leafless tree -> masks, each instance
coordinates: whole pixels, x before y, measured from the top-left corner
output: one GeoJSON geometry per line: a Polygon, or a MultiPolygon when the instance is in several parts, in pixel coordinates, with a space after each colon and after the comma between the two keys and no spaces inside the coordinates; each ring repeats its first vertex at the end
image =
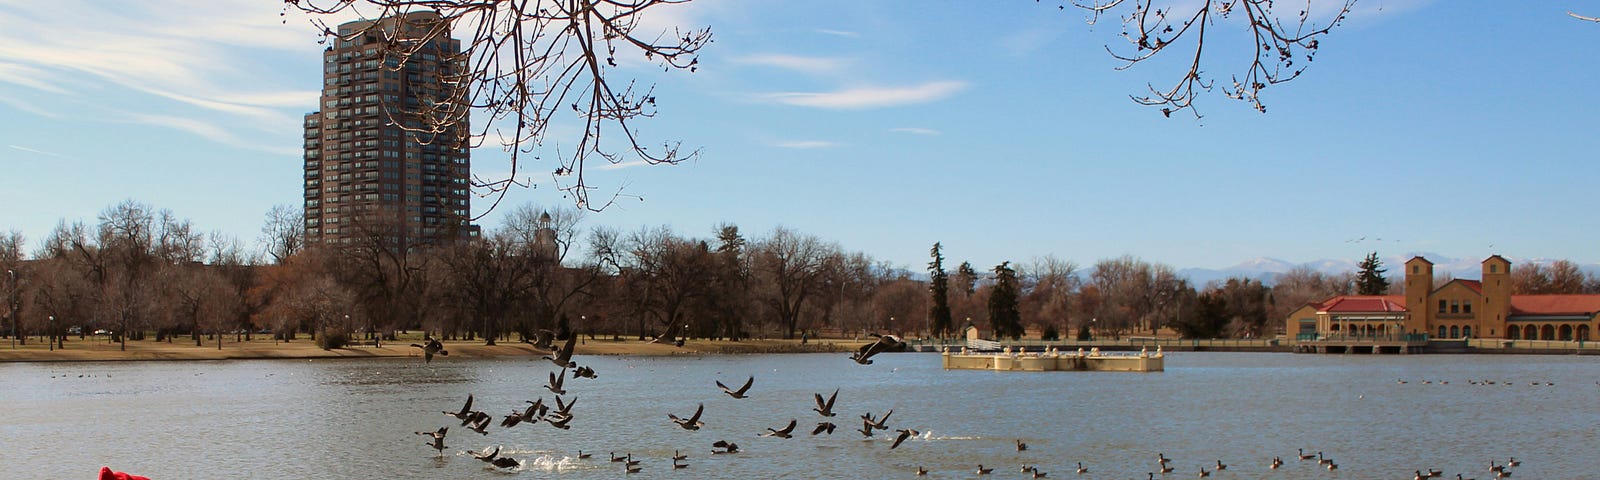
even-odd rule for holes
{"type": "Polygon", "coordinates": [[[1282,319],[1287,317],[1289,313],[1302,307],[1311,302],[1318,302],[1333,296],[1350,294],[1355,291],[1353,272],[1331,275],[1320,272],[1308,266],[1297,266],[1277,277],[1271,291],[1273,302],[1269,306],[1268,315],[1270,319],[1282,319]]]}
{"type": "Polygon", "coordinates": [[[305,220],[302,208],[286,205],[276,205],[270,209],[266,216],[266,220],[261,231],[260,241],[266,252],[272,259],[273,263],[281,263],[305,247],[305,220]]]}
{"type": "Polygon", "coordinates": [[[1208,41],[1226,38],[1208,30],[1215,28],[1235,27],[1244,29],[1254,52],[1244,73],[1233,73],[1230,86],[1223,86],[1222,91],[1227,97],[1249,103],[1258,111],[1266,112],[1261,97],[1262,89],[1296,79],[1313,60],[1320,45],[1320,39],[1343,21],[1355,4],[1355,0],[1343,0],[1338,8],[1324,14],[1312,0],[1294,3],[1283,0],[1208,0],[1193,2],[1142,0],[1072,0],[1072,5],[1089,12],[1089,24],[1097,23],[1102,17],[1114,15],[1120,18],[1123,28],[1121,35],[1128,43],[1126,49],[1106,48],[1112,56],[1124,64],[1118,70],[1125,70],[1150,60],[1171,47],[1191,52],[1180,79],[1169,87],[1148,86],[1146,94],[1130,96],[1138,104],[1160,107],[1163,114],[1168,116],[1177,111],[1188,110],[1199,118],[1194,102],[1202,93],[1210,91],[1216,82],[1204,68],[1208,41]],[[1283,16],[1285,10],[1298,13],[1283,16]]]}
{"type": "Polygon", "coordinates": [[[1022,289],[1019,308],[1023,319],[1030,320],[1034,327],[1044,330],[1048,327],[1056,326],[1059,332],[1070,324],[1072,308],[1072,296],[1081,285],[1082,279],[1077,275],[1078,265],[1074,262],[1050,255],[1041,257],[1037,257],[1020,266],[1018,274],[1022,289]]]}
{"type": "Polygon", "coordinates": [[[508,175],[497,178],[474,178],[474,186],[492,197],[494,207],[511,187],[529,185],[517,176],[530,158],[556,157],[557,166],[550,171],[554,183],[580,207],[599,211],[617,200],[617,192],[591,201],[590,192],[596,189],[585,177],[586,168],[596,159],[614,164],[635,161],[672,164],[696,156],[699,151],[681,151],[677,141],[654,146],[639,137],[635,121],[654,116],[657,102],[653,87],[617,79],[613,71],[631,55],[670,70],[697,70],[699,50],[711,41],[710,29],[668,31],[644,27],[646,13],[689,0],[285,0],[285,7],[318,15],[313,21],[331,42],[373,36],[381,42],[387,55],[398,60],[388,68],[399,69],[432,40],[449,39],[452,29],[463,32],[462,51],[448,60],[460,66],[452,72],[441,72],[443,83],[452,87],[439,98],[462,99],[468,108],[450,101],[425,106],[419,117],[433,119],[425,126],[404,128],[421,133],[439,133],[457,125],[466,126],[469,113],[478,112],[489,119],[471,133],[475,144],[496,142],[510,154],[508,175]],[[437,12],[437,19],[413,23],[415,34],[396,34],[394,27],[375,21],[369,27],[343,33],[325,22],[324,15],[353,13],[368,18],[391,18],[421,11],[437,12]],[[583,125],[582,134],[566,145],[557,144],[555,154],[542,153],[550,126],[569,118],[583,125]]]}
{"type": "Polygon", "coordinates": [[[779,226],[765,239],[757,243],[752,252],[754,271],[760,285],[759,294],[776,315],[784,331],[784,338],[794,338],[803,307],[823,286],[828,273],[826,260],[838,247],[823,242],[815,236],[802,234],[779,226]]]}

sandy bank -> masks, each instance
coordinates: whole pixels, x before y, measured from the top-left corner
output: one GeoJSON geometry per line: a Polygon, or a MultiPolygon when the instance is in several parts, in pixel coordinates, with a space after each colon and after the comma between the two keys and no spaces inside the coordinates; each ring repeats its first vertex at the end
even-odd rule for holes
{"type": "MultiPolygon", "coordinates": [[[[66,342],[66,348],[52,351],[42,342],[32,340],[13,349],[8,341],[0,341],[0,362],[144,361],[165,360],[291,359],[314,358],[421,358],[421,350],[409,346],[409,340],[375,346],[370,343],[325,351],[306,338],[288,342],[275,342],[271,339],[237,342],[225,339],[220,350],[214,341],[196,347],[192,340],[171,342],[130,341],[126,351],[102,338],[78,340],[74,337],[66,342]]],[[[842,352],[854,350],[866,341],[821,339],[802,344],[797,340],[688,341],[683,347],[632,340],[585,340],[575,347],[577,355],[677,355],[827,352],[842,352]]],[[[526,356],[536,358],[547,353],[528,344],[503,342],[489,347],[480,340],[444,342],[450,359],[465,359],[526,356]]]]}

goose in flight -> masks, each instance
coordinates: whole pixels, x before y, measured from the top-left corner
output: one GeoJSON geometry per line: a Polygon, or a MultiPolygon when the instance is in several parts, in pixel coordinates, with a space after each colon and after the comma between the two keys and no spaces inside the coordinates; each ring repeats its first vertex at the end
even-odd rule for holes
{"type": "Polygon", "coordinates": [[[753,383],[753,375],[748,378],[746,383],[743,386],[736,390],[731,389],[718,380],[716,384],[719,388],[730,396],[736,399],[740,399],[749,398],[745,393],[749,390],[753,383]]]}
{"type": "Polygon", "coordinates": [[[491,464],[499,468],[505,468],[509,469],[513,468],[517,468],[521,466],[521,462],[509,457],[501,457],[493,460],[491,464]]]}
{"type": "Polygon", "coordinates": [[[864,345],[851,355],[851,359],[860,364],[865,365],[869,365],[873,363],[871,357],[879,353],[893,349],[901,348],[903,344],[897,340],[892,336],[881,335],[874,333],[869,335],[877,338],[877,341],[864,345]]]}
{"type": "Polygon", "coordinates": [[[544,387],[557,395],[564,395],[566,392],[563,387],[564,380],[566,373],[566,368],[563,368],[559,374],[553,371],[549,373],[549,379],[547,385],[544,387]]]}
{"type": "Polygon", "coordinates": [[[442,457],[442,451],[447,448],[444,444],[444,440],[448,431],[448,427],[443,427],[438,430],[433,432],[414,432],[418,435],[428,436],[432,439],[425,444],[439,451],[439,452],[442,457]]]}
{"type": "Polygon", "coordinates": [[[444,350],[442,343],[438,340],[429,336],[425,336],[423,344],[412,343],[410,346],[423,349],[425,363],[431,363],[432,358],[436,355],[448,356],[448,351],[444,350]]]}
{"type": "Polygon", "coordinates": [[[682,418],[670,413],[668,415],[670,419],[686,430],[697,430],[704,426],[703,422],[699,420],[703,412],[703,403],[697,407],[696,412],[690,417],[686,419],[682,418]]]}
{"type": "Polygon", "coordinates": [[[762,434],[762,436],[785,438],[792,438],[791,434],[797,423],[797,419],[791,419],[787,426],[781,429],[767,428],[767,432],[762,434]]]}
{"type": "Polygon", "coordinates": [[[835,431],[836,425],[830,422],[819,422],[810,435],[817,435],[825,432],[831,435],[835,431]]]}
{"type": "Polygon", "coordinates": [[[578,366],[573,372],[573,378],[586,378],[593,379],[598,378],[594,371],[591,367],[583,366],[578,366]]]}
{"type": "Polygon", "coordinates": [[[482,452],[466,452],[476,459],[488,463],[492,463],[498,456],[501,449],[499,445],[490,450],[489,448],[485,448],[482,452]]]}
{"type": "Polygon", "coordinates": [[[713,450],[713,454],[729,454],[738,453],[739,449],[738,445],[736,443],[728,442],[724,440],[719,440],[713,443],[713,447],[721,450],[713,450]]]}
{"type": "Polygon", "coordinates": [[[832,410],[839,390],[836,388],[832,395],[824,402],[823,397],[818,393],[814,393],[815,401],[817,405],[813,410],[825,417],[833,417],[837,415],[832,410]]]}
{"type": "Polygon", "coordinates": [[[912,436],[918,435],[918,431],[911,429],[901,429],[897,430],[898,434],[889,449],[895,449],[908,438],[912,436]]]}
{"type": "Polygon", "coordinates": [[[570,336],[559,350],[553,350],[551,355],[547,355],[540,358],[551,360],[553,363],[562,368],[576,368],[577,364],[571,360],[574,348],[578,339],[578,335],[574,334],[570,336]]]}
{"type": "Polygon", "coordinates": [[[472,414],[474,413],[471,409],[473,402],[473,395],[469,394],[468,398],[462,408],[457,412],[446,411],[442,412],[446,415],[454,417],[460,420],[466,421],[473,416],[472,414]]]}
{"type": "Polygon", "coordinates": [[[492,422],[492,417],[486,413],[480,412],[476,412],[479,416],[475,418],[471,426],[468,427],[469,430],[479,433],[482,435],[487,435],[486,427],[492,422]]]}
{"type": "MultiPolygon", "coordinates": [[[[892,415],[894,409],[890,409],[880,418],[874,419],[870,412],[866,414],[862,415],[863,420],[873,428],[881,430],[888,430],[886,422],[888,418],[892,415]]],[[[1026,449],[1025,445],[1022,446],[1019,450],[1026,449]]]]}

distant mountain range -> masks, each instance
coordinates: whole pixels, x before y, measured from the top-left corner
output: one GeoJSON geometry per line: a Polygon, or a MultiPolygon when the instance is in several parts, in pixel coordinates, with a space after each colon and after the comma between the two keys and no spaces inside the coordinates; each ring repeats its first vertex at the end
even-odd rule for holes
{"type": "MultiPolygon", "coordinates": [[[[1297,264],[1274,258],[1260,257],[1221,269],[1188,268],[1179,270],[1178,275],[1189,279],[1193,286],[1202,287],[1213,281],[1224,281],[1229,278],[1247,278],[1272,285],[1277,277],[1298,266],[1306,266],[1326,274],[1338,274],[1356,271],[1360,259],[1340,260],[1325,259],[1297,264]]],[[[1402,275],[1404,262],[1419,255],[1434,263],[1436,275],[1451,274],[1454,278],[1469,279],[1480,279],[1482,258],[1474,259],[1450,258],[1442,255],[1421,252],[1389,257],[1379,257],[1390,276],[1402,275]]],[[[1508,257],[1515,269],[1517,265],[1530,263],[1545,265],[1559,259],[1520,259],[1508,257]]],[[[1600,275],[1600,264],[1580,264],[1580,269],[1590,275],[1600,275]]]]}

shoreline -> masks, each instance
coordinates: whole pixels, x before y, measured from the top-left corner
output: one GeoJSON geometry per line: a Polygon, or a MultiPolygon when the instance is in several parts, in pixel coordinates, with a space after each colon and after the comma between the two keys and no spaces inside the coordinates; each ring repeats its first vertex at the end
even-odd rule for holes
{"type": "MultiPolygon", "coordinates": [[[[31,341],[14,349],[0,341],[0,363],[53,363],[76,362],[261,360],[389,358],[400,359],[422,359],[421,349],[412,347],[408,341],[385,342],[376,348],[369,343],[328,350],[317,347],[313,341],[304,339],[288,342],[258,339],[240,342],[224,341],[222,350],[213,341],[196,347],[192,340],[171,342],[137,341],[127,343],[127,351],[120,350],[120,344],[93,339],[67,341],[66,348],[52,351],[41,341],[31,341]]],[[[802,344],[799,340],[792,340],[686,341],[683,347],[635,340],[596,339],[582,342],[574,348],[576,355],[616,355],[651,356],[804,353],[840,353],[852,351],[869,342],[846,339],[819,339],[802,344]]],[[[536,359],[550,352],[525,343],[504,342],[490,347],[480,340],[443,342],[449,355],[434,360],[527,357],[536,359]]]]}

